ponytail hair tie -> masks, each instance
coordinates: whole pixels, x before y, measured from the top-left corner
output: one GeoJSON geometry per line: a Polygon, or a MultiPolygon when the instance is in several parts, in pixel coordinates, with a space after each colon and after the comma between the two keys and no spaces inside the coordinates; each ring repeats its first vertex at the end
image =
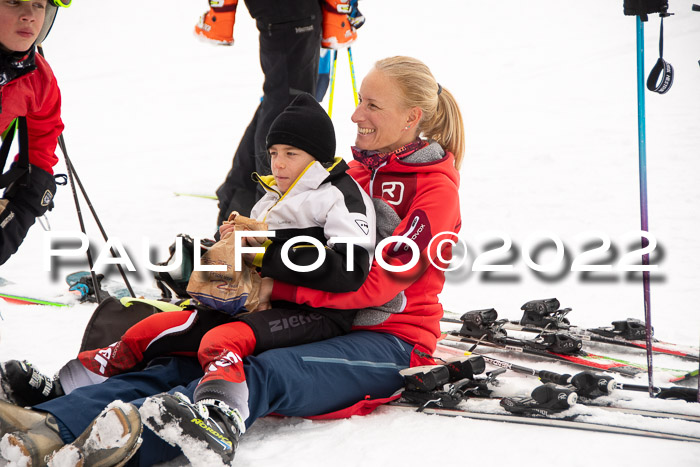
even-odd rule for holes
{"type": "Polygon", "coordinates": [[[438,83],[437,82],[438,88],[437,95],[440,95],[442,91],[442,86],[438,83]]]}

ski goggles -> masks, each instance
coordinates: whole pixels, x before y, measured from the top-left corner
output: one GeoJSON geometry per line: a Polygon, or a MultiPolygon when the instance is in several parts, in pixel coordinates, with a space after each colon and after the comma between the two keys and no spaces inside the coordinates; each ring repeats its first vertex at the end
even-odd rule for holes
{"type": "MultiPolygon", "coordinates": [[[[60,7],[68,8],[71,4],[71,0],[47,0],[50,2],[54,4],[55,6],[60,7]]],[[[23,1],[32,1],[30,0],[20,0],[23,1]]]]}

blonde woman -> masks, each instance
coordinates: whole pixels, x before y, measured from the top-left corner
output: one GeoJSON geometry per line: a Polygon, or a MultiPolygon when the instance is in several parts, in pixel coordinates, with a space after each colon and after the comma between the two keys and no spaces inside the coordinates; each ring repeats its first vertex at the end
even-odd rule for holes
{"type": "Polygon", "coordinates": [[[290,416],[337,418],[369,413],[403,386],[400,369],[432,362],[429,356],[435,349],[443,309],[437,298],[443,287],[445,262],[451,255],[450,243],[438,241],[455,237],[461,226],[458,190],[459,170],[464,151],[464,132],[460,111],[452,94],[437,82],[426,65],[410,57],[393,57],[378,61],[362,82],[359,104],[352,117],[357,133],[349,172],[373,199],[377,212],[378,240],[389,236],[404,237],[384,245],[375,258],[367,279],[357,292],[341,293],[324,292],[275,281],[271,300],[287,300],[306,306],[359,310],[351,333],[330,339],[298,346],[269,350],[243,360],[248,394],[248,403],[234,408],[211,401],[188,402],[202,373],[195,359],[173,358],[139,372],[115,376],[98,385],[87,386],[35,407],[54,415],[65,443],[73,441],[68,433],[80,433],[111,401],[119,399],[140,404],[143,423],[153,431],[144,431],[143,444],[132,461],[144,466],[166,461],[182,453],[199,466],[208,461],[229,464],[233,459],[240,435],[258,418],[273,413],[290,416]],[[203,460],[201,446],[207,446],[213,459],[203,460]],[[143,401],[138,399],[168,390],[143,401]],[[391,271],[403,266],[404,272],[391,271]]]}

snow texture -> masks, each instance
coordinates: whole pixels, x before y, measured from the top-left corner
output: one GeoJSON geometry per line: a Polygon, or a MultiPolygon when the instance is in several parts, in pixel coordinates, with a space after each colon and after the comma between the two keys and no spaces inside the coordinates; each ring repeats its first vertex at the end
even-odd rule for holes
{"type": "Polygon", "coordinates": [[[23,453],[19,447],[9,442],[9,434],[5,434],[0,441],[0,466],[3,460],[7,460],[7,465],[10,465],[18,467],[25,467],[30,464],[31,459],[23,453]]]}
{"type": "Polygon", "coordinates": [[[65,446],[59,450],[53,455],[48,463],[49,467],[72,467],[78,465],[81,459],[81,455],[79,449],[71,444],[65,446]]]}
{"type": "MultiPolygon", "coordinates": [[[[480,2],[407,0],[403,2],[363,1],[360,6],[367,19],[352,50],[358,87],[375,60],[392,55],[412,55],[428,63],[439,83],[455,95],[463,112],[467,141],[460,188],[463,237],[469,253],[464,265],[449,275],[441,300],[446,309],[458,312],[495,307],[503,318],[519,319],[521,305],[530,299],[556,297],[573,311],[568,317],[583,328],[607,325],[614,320],[645,317],[640,275],[618,270],[623,255],[637,248],[640,221],[635,19],[622,14],[622,0],[593,0],[576,4],[559,0],[480,2]],[[526,263],[525,252],[542,265],[553,259],[553,248],[527,247],[550,234],[560,238],[567,251],[556,273],[539,273],[526,263]],[[596,235],[611,238],[611,249],[590,254],[585,263],[613,265],[613,271],[589,273],[571,272],[572,261],[601,244],[596,235]],[[514,265],[512,272],[472,271],[477,255],[484,262],[514,265]],[[482,256],[502,245],[507,235],[513,247],[482,256]]],[[[174,192],[213,194],[229,169],[233,153],[263,94],[256,27],[243,6],[238,10],[234,47],[212,47],[193,38],[192,29],[205,6],[197,1],[172,0],[165,9],[160,2],[140,2],[136,8],[120,8],[109,2],[80,2],[60,12],[44,49],[61,87],[66,144],[72,160],[107,233],[123,245],[137,270],[129,275],[137,287],[152,287],[143,250],[152,247],[151,262],[162,261],[178,232],[208,238],[215,232],[216,202],[206,199],[174,196],[174,192]]],[[[542,465],[542,451],[572,467],[602,464],[696,466],[700,457],[700,444],[413,414],[382,407],[369,416],[336,421],[269,418],[259,419],[241,439],[235,466],[306,466],[465,465],[485,462],[528,467],[542,465]]],[[[664,58],[675,67],[675,83],[666,95],[646,92],[646,132],[649,227],[659,243],[651,259],[660,269],[652,273],[651,310],[657,338],[693,346],[700,340],[700,272],[698,152],[700,145],[700,14],[691,12],[692,0],[670,0],[672,16],[664,22],[664,58]]],[[[49,375],[77,354],[83,330],[95,305],[80,304],[64,309],[0,304],[0,361],[25,358],[49,375]]],[[[83,258],[60,258],[46,271],[45,231],[34,225],[19,252],[0,268],[4,291],[69,301],[63,277],[88,266],[83,258]]],[[[353,103],[347,60],[340,50],[333,112],[339,155],[349,159],[356,128],[350,121],[353,103]]],[[[79,231],[70,189],[60,187],[49,220],[54,231],[79,231]]],[[[682,402],[650,400],[644,393],[619,392],[609,396],[624,405],[697,413],[697,406],[682,402]]],[[[653,14],[645,25],[645,78],[658,57],[659,18],[653,14]]],[[[531,378],[506,373],[498,390],[503,395],[527,395],[538,382],[531,378]]],[[[579,371],[565,364],[500,355],[516,363],[563,373],[579,371]]],[[[82,208],[95,259],[105,246],[84,202],[82,208]]],[[[693,370],[698,364],[655,356],[655,365],[693,370]]],[[[644,354],[626,350],[619,355],[645,363],[644,354]]],[[[100,270],[117,281],[112,265],[100,270]]],[[[644,376],[620,381],[647,384],[644,376]]],[[[62,156],[55,173],[66,172],[62,156]]],[[[656,385],[666,385],[661,371],[656,385]]]]}
{"type": "MultiPolygon", "coordinates": [[[[98,418],[92,429],[86,445],[89,449],[109,449],[124,446],[129,439],[129,432],[125,432],[125,428],[119,416],[112,410],[108,410],[104,416],[98,418]]],[[[108,406],[108,409],[119,408],[127,414],[134,408],[120,401],[115,401],[108,406]]]]}

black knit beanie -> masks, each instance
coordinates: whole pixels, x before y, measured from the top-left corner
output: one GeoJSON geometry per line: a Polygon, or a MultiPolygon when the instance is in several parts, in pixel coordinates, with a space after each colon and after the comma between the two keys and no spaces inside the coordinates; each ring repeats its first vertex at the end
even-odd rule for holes
{"type": "Polygon", "coordinates": [[[331,119],[323,108],[311,95],[305,93],[297,96],[289,105],[273,122],[268,133],[266,141],[267,148],[276,144],[284,144],[293,146],[307,152],[320,162],[329,162],[334,160],[336,145],[334,129],[331,119]]]}

